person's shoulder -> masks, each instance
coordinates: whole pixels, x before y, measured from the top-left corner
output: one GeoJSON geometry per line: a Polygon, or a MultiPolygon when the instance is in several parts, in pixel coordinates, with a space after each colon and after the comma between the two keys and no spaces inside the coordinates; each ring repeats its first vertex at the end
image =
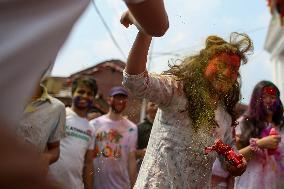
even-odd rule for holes
{"type": "Polygon", "coordinates": [[[143,120],[143,121],[137,124],[137,128],[139,129],[143,129],[145,126],[149,125],[149,121],[146,119],[143,120]]]}
{"type": "Polygon", "coordinates": [[[49,95],[49,99],[51,103],[53,106],[54,107],[60,109],[65,109],[65,104],[58,99],[49,95]]]}
{"type": "Polygon", "coordinates": [[[124,118],[125,121],[129,131],[131,132],[132,131],[137,131],[137,125],[128,119],[126,118],[124,118]]]}
{"type": "Polygon", "coordinates": [[[88,130],[90,130],[94,136],[95,133],[95,129],[96,130],[94,126],[89,122],[85,124],[88,125],[88,130]]]}
{"type": "Polygon", "coordinates": [[[145,121],[143,121],[137,124],[138,129],[139,127],[143,127],[143,126],[145,123],[145,121]]]}
{"type": "Polygon", "coordinates": [[[66,115],[66,116],[71,115],[75,115],[75,111],[74,113],[70,107],[65,107],[66,115]]]}
{"type": "Polygon", "coordinates": [[[103,116],[100,116],[89,121],[89,122],[92,126],[97,125],[101,123],[106,121],[106,119],[105,115],[101,115],[103,116]]]}
{"type": "Polygon", "coordinates": [[[165,80],[166,82],[170,84],[170,85],[178,96],[179,96],[184,94],[183,87],[183,81],[179,80],[176,76],[168,74],[160,74],[160,78],[161,80],[165,80]]]}
{"type": "Polygon", "coordinates": [[[151,75],[149,76],[156,78],[158,78],[164,80],[173,81],[177,81],[177,78],[176,80],[175,76],[169,74],[165,74],[161,73],[163,74],[152,72],[148,74],[151,75]]]}
{"type": "Polygon", "coordinates": [[[135,123],[128,119],[128,118],[125,117],[123,118],[126,123],[131,127],[137,127],[137,125],[135,123]]]}

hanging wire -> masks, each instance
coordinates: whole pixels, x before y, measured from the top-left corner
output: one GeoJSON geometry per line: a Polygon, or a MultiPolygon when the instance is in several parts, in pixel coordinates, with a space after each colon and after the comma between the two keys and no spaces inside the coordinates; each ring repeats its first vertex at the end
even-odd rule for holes
{"type": "Polygon", "coordinates": [[[100,12],[96,4],[95,5],[95,0],[93,0],[91,1],[95,9],[95,10],[99,16],[104,26],[108,32],[114,44],[117,48],[121,54],[124,58],[126,60],[127,58],[125,54],[120,46],[116,40],[111,30],[107,24],[104,18],[100,12]]]}

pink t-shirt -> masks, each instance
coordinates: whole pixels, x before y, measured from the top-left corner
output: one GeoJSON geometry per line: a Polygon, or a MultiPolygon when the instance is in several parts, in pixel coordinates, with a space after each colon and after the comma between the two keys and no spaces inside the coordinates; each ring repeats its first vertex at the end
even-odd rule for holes
{"type": "Polygon", "coordinates": [[[91,121],[91,125],[94,127],[96,139],[95,142],[94,169],[94,188],[107,189],[127,189],[131,187],[130,182],[128,171],[128,167],[129,161],[128,157],[129,153],[136,150],[137,138],[137,128],[135,124],[125,118],[117,121],[113,121],[104,115],[91,121]]]}

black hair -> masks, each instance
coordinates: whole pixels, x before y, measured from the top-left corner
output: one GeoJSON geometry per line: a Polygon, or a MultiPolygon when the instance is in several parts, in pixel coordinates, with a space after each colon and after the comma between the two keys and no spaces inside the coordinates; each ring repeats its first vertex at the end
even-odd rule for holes
{"type": "Polygon", "coordinates": [[[72,96],[76,90],[79,87],[77,86],[83,85],[88,86],[86,87],[90,88],[93,92],[94,97],[97,93],[98,89],[97,83],[95,79],[87,76],[80,76],[76,78],[75,78],[72,83],[72,96]]]}
{"type": "Polygon", "coordinates": [[[248,146],[249,144],[249,139],[252,138],[259,138],[261,135],[261,131],[265,128],[265,124],[267,115],[266,111],[264,111],[263,100],[262,101],[263,88],[268,86],[272,87],[276,90],[276,94],[278,98],[278,102],[272,118],[273,123],[280,126],[280,130],[283,126],[283,119],[284,121],[283,112],[283,105],[280,99],[280,92],[276,85],[273,83],[269,81],[260,81],[254,88],[251,97],[248,110],[245,112],[243,121],[242,122],[241,133],[242,133],[240,137],[240,145],[242,148],[248,146]]]}

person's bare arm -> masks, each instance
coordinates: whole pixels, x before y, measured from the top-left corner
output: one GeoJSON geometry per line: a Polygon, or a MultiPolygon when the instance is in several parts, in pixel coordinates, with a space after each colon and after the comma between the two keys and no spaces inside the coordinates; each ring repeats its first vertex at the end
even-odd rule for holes
{"type": "Polygon", "coordinates": [[[236,145],[239,151],[239,153],[243,155],[248,162],[251,158],[251,154],[253,153],[250,147],[251,146],[243,147],[245,148],[240,148],[241,144],[240,143],[240,136],[238,135],[236,135],[236,145]]]}
{"type": "Polygon", "coordinates": [[[93,187],[93,177],[94,173],[93,162],[93,150],[88,150],[86,153],[85,158],[85,162],[83,172],[83,176],[84,188],[87,189],[92,189],[93,187]]]}
{"type": "Polygon", "coordinates": [[[60,151],[60,141],[55,141],[57,142],[48,143],[47,145],[47,149],[43,154],[48,160],[49,165],[55,162],[59,159],[60,151]]]}
{"type": "Polygon", "coordinates": [[[139,30],[144,32],[148,34],[149,35],[157,37],[163,36],[168,29],[169,25],[168,17],[165,9],[163,0],[144,0],[146,1],[136,4],[132,3],[128,3],[126,4],[129,10],[135,19],[136,20],[134,24],[139,28],[139,30]]]}
{"type": "Polygon", "coordinates": [[[46,174],[48,173],[48,169],[49,165],[57,161],[59,157],[60,151],[60,143],[59,141],[55,141],[57,142],[48,143],[45,150],[40,156],[40,160],[42,171],[46,174]]]}
{"type": "MultiPolygon", "coordinates": [[[[277,148],[278,145],[280,141],[280,136],[269,136],[262,138],[258,140],[257,141],[256,143],[259,148],[262,149],[272,149],[277,148]]],[[[239,153],[243,155],[247,160],[249,160],[251,159],[254,152],[250,146],[247,146],[239,150],[239,153]]],[[[239,138],[237,136],[237,143],[239,142],[239,138]]]]}
{"type": "Polygon", "coordinates": [[[134,151],[135,152],[130,152],[129,155],[128,160],[129,158],[128,171],[129,175],[131,184],[131,188],[133,188],[136,181],[137,176],[137,172],[136,157],[136,152],[134,151]]]}
{"type": "Polygon", "coordinates": [[[125,69],[128,74],[135,75],[139,74],[145,71],[146,67],[147,58],[149,47],[151,43],[151,37],[141,32],[138,32],[136,39],[132,47],[127,60],[127,64],[125,69]]]}

